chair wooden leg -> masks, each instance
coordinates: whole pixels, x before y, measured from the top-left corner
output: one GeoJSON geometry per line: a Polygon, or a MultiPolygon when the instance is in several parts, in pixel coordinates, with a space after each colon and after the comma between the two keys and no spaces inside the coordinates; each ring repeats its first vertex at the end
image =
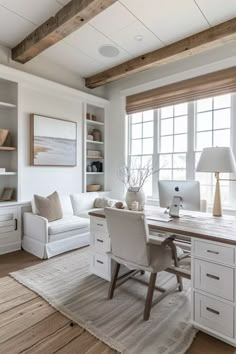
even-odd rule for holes
{"type": "MultiPolygon", "coordinates": [[[[171,249],[172,249],[172,253],[175,267],[179,267],[179,261],[177,255],[177,251],[176,246],[173,241],[170,245],[171,249]]],[[[178,274],[176,274],[177,281],[179,285],[178,288],[178,289],[180,292],[183,291],[183,284],[182,277],[178,274]]]]}
{"type": "Polygon", "coordinates": [[[144,315],[143,317],[145,321],[149,320],[151,308],[152,306],[153,292],[154,294],[155,285],[157,274],[158,273],[151,273],[149,283],[148,290],[145,303],[144,315]]]}
{"type": "Polygon", "coordinates": [[[116,262],[115,263],[114,271],[113,271],[111,283],[109,288],[108,299],[112,299],[113,297],[114,292],[116,285],[117,280],[120,268],[120,264],[116,262]]]}

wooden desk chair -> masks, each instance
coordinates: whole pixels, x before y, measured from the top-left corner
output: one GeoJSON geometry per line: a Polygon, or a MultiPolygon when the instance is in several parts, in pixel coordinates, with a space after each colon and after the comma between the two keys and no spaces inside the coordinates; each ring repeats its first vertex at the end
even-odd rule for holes
{"type": "Polygon", "coordinates": [[[168,269],[174,263],[177,268],[178,262],[176,252],[176,248],[173,242],[173,237],[162,239],[160,237],[160,245],[148,244],[148,229],[145,221],[145,217],[143,213],[120,210],[116,209],[106,208],[105,211],[109,233],[111,240],[111,254],[112,258],[115,262],[115,266],[109,291],[109,299],[113,299],[114,289],[138,273],[147,271],[151,273],[148,288],[143,316],[144,320],[148,320],[150,316],[150,312],[152,304],[154,288],[162,292],[156,302],[158,302],[168,294],[176,290],[182,291],[182,279],[180,275],[176,275],[177,279],[177,283],[169,289],[160,288],[155,286],[157,273],[168,269]],[[118,277],[121,264],[124,265],[131,270],[123,275],[118,277]]]}

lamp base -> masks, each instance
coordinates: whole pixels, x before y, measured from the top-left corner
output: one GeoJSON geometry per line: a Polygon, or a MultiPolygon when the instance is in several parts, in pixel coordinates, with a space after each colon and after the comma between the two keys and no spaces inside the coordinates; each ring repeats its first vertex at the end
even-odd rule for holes
{"type": "Polygon", "coordinates": [[[215,173],[216,181],[215,195],[214,200],[213,212],[213,216],[222,216],[221,196],[220,192],[220,189],[219,172],[215,173]]]}

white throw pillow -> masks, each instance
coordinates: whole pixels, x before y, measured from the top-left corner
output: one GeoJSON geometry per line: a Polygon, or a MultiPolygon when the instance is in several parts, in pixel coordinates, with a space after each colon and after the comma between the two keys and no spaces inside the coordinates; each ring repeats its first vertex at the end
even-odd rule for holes
{"type": "Polygon", "coordinates": [[[59,195],[60,199],[63,212],[63,215],[74,215],[72,205],[71,200],[69,195],[59,195]]]}
{"type": "Polygon", "coordinates": [[[94,206],[96,208],[100,208],[113,207],[114,204],[112,200],[107,197],[99,197],[95,199],[94,206]]]}

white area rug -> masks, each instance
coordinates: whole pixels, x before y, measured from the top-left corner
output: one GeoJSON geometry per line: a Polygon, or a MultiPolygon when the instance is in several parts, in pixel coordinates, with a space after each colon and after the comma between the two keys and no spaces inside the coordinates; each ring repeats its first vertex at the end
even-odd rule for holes
{"type": "MultiPolygon", "coordinates": [[[[107,300],[108,289],[109,283],[89,273],[89,247],[81,250],[52,259],[43,263],[11,274],[12,277],[38,294],[58,310],[110,346],[123,353],[144,354],[183,354],[191,344],[196,332],[191,326],[190,321],[190,281],[184,281],[184,291],[171,294],[152,308],[150,320],[146,322],[142,319],[147,286],[131,279],[116,290],[113,300],[107,300]]],[[[158,285],[166,287],[176,281],[174,276],[165,272],[161,272],[157,280],[158,285]]],[[[155,292],[154,297],[160,294],[155,292]]]]}

